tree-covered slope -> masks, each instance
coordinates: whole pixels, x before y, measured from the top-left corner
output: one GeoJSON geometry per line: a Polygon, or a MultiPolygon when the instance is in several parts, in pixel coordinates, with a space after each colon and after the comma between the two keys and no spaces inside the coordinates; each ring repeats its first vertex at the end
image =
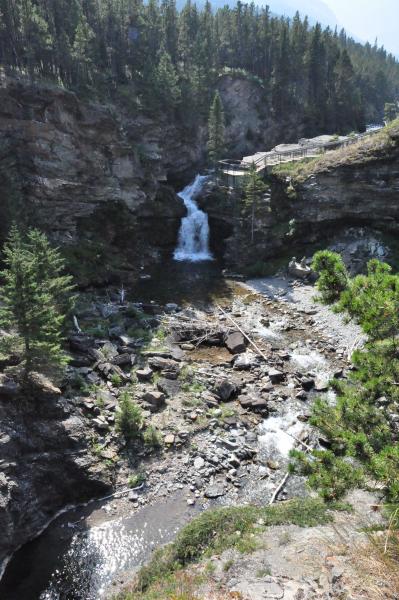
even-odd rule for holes
{"type": "Polygon", "coordinates": [[[194,125],[207,113],[219,74],[227,69],[242,70],[247,76],[256,77],[264,88],[263,106],[282,120],[293,113],[307,125],[307,133],[344,131],[363,127],[366,121],[381,119],[384,102],[397,99],[399,86],[399,65],[384,49],[356,43],[343,32],[339,34],[319,25],[311,26],[297,15],[290,21],[283,17],[273,17],[268,9],[240,3],[234,8],[225,7],[213,12],[210,3],[199,9],[189,1],[179,13],[174,0],[150,0],[147,4],[139,0],[67,0],[0,0],[0,43],[1,63],[9,70],[27,73],[32,77],[50,78],[67,86],[104,97],[119,93],[132,109],[174,113],[181,119],[194,125]]]}

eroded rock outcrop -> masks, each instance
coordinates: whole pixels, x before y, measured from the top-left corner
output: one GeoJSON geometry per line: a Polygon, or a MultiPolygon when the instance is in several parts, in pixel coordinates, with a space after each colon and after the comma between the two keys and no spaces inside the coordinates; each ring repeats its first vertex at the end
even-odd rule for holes
{"type": "Polygon", "coordinates": [[[338,233],[351,226],[366,226],[384,233],[396,234],[399,224],[399,126],[394,126],[359,144],[328,153],[317,161],[306,164],[299,169],[292,168],[282,169],[279,173],[269,172],[266,177],[270,188],[256,207],[252,232],[251,210],[244,205],[241,189],[231,190],[209,186],[207,192],[198,201],[201,207],[208,212],[211,228],[217,232],[218,247],[213,249],[223,254],[226,264],[231,267],[245,269],[254,265],[261,266],[271,259],[285,255],[285,265],[298,250],[300,256],[307,253],[307,248],[321,241],[325,244],[338,233]]]}
{"type": "Polygon", "coordinates": [[[31,398],[18,394],[11,397],[0,392],[0,531],[0,566],[5,557],[39,533],[56,514],[66,506],[103,495],[111,484],[110,472],[91,451],[89,447],[92,431],[73,402],[62,397],[56,389],[40,387],[31,398]]]}
{"type": "Polygon", "coordinates": [[[81,250],[84,258],[84,245],[89,247],[88,261],[97,254],[102,254],[102,262],[113,253],[128,257],[125,262],[131,269],[157,257],[163,252],[173,249],[181,219],[185,212],[183,205],[167,182],[169,174],[182,177],[201,157],[195,142],[191,153],[185,136],[173,124],[165,125],[140,117],[131,117],[110,105],[106,106],[80,100],[74,93],[55,87],[28,84],[21,81],[2,79],[0,90],[0,129],[2,136],[0,151],[0,181],[2,196],[0,235],[4,237],[12,220],[34,224],[48,233],[55,242],[81,250]]]}

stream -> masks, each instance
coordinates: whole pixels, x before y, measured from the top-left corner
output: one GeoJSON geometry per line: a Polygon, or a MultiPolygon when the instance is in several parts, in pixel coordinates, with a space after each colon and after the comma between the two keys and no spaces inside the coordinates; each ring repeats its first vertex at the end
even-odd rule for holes
{"type": "MultiPolygon", "coordinates": [[[[167,487],[165,495],[160,493],[145,506],[129,507],[120,515],[116,501],[98,502],[69,511],[58,518],[36,539],[22,547],[10,560],[0,584],[0,600],[99,600],[108,596],[113,585],[117,585],[141,565],[155,548],[173,539],[179,529],[204,507],[212,505],[215,501],[205,502],[203,497],[191,505],[186,501],[193,490],[192,480],[172,479],[175,474],[165,469],[160,476],[160,486],[167,487]]],[[[248,332],[272,347],[274,351],[284,354],[290,341],[289,368],[286,390],[294,390],[295,373],[328,379],[332,373],[331,365],[312,345],[301,340],[302,332],[291,338],[287,332],[287,314],[277,311],[269,324],[263,317],[263,305],[257,300],[249,306],[222,277],[221,268],[209,253],[209,227],[206,214],[198,210],[194,197],[201,191],[206,178],[198,175],[194,182],[185,188],[180,194],[189,212],[182,222],[174,260],[153,270],[148,278],[140,283],[136,291],[137,297],[163,303],[172,302],[190,306],[199,305],[206,309],[215,297],[226,299],[236,315],[241,314],[248,332]]],[[[283,404],[276,391],[274,401],[276,413],[254,424],[242,422],[231,426],[228,432],[233,445],[257,444],[258,457],[264,455],[264,461],[243,466],[242,484],[232,488],[220,502],[227,504],[256,501],[266,502],[287,467],[289,450],[294,446],[294,437],[302,434],[307,426],[297,418],[303,412],[304,402],[293,396],[283,404]],[[270,458],[279,463],[280,472],[269,469],[270,458]]],[[[250,292],[275,296],[274,286],[285,286],[284,282],[272,278],[268,280],[250,282],[250,292]]],[[[219,438],[210,431],[204,433],[202,457],[209,453],[214,460],[219,438]]],[[[193,463],[188,451],[178,451],[170,460],[173,467],[180,464],[182,473],[187,472],[193,463]]],[[[226,357],[221,353],[220,363],[216,361],[212,371],[225,373],[226,357]]],[[[248,379],[247,389],[259,395],[258,381],[248,379]]],[[[289,300],[296,290],[282,290],[289,300]]],[[[293,496],[300,490],[294,481],[292,489],[293,496]]],[[[206,355],[202,346],[198,355],[206,355]]]]}

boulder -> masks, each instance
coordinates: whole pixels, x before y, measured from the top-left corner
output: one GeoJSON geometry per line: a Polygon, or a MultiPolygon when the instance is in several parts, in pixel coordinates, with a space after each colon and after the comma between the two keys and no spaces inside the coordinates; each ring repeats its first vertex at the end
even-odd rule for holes
{"type": "Polygon", "coordinates": [[[273,368],[272,368],[268,370],[268,375],[270,379],[270,381],[274,384],[279,383],[283,381],[285,377],[285,374],[277,369],[273,368]]]}
{"type": "Polygon", "coordinates": [[[257,357],[254,353],[250,352],[245,352],[245,353],[237,355],[232,360],[234,367],[234,369],[239,370],[250,370],[258,366],[259,362],[257,357]]]}
{"type": "Polygon", "coordinates": [[[194,463],[194,467],[197,471],[205,466],[205,460],[201,457],[199,456],[195,458],[194,463]]]}
{"type": "Polygon", "coordinates": [[[239,389],[238,385],[232,381],[224,380],[216,385],[214,389],[214,393],[219,397],[221,401],[227,401],[234,397],[238,393],[239,389]]]}
{"type": "Polygon", "coordinates": [[[260,410],[262,411],[267,410],[267,403],[266,399],[252,396],[244,396],[244,395],[237,398],[241,406],[246,409],[256,410],[260,410]]]}
{"type": "Polygon", "coordinates": [[[207,487],[204,493],[204,496],[209,499],[215,499],[224,495],[225,495],[225,487],[221,484],[214,484],[207,487]]]}
{"type": "Polygon", "coordinates": [[[158,410],[162,407],[165,402],[165,394],[161,392],[157,391],[148,391],[142,397],[145,402],[149,403],[151,407],[151,411],[155,411],[154,412],[158,410]]]}
{"type": "Polygon", "coordinates": [[[135,371],[137,377],[140,382],[146,382],[150,380],[151,380],[153,373],[152,369],[148,367],[145,368],[136,370],[136,373],[135,371]]]}
{"type": "Polygon", "coordinates": [[[201,399],[205,402],[208,407],[213,408],[218,406],[218,398],[217,398],[212,394],[208,391],[202,392],[201,399]]]}
{"type": "Polygon", "coordinates": [[[236,354],[240,353],[245,352],[246,348],[246,342],[244,337],[242,333],[237,331],[228,335],[226,339],[225,344],[227,348],[232,354],[236,354]]]}
{"type": "Polygon", "coordinates": [[[123,334],[118,336],[118,340],[122,346],[127,347],[131,346],[134,347],[135,345],[136,340],[125,334],[123,334]]]}
{"type": "Polygon", "coordinates": [[[172,397],[179,393],[181,388],[180,380],[172,380],[164,378],[158,380],[157,385],[158,390],[164,393],[167,397],[172,397]]]}
{"type": "Polygon", "coordinates": [[[7,398],[14,397],[19,394],[20,389],[20,385],[12,379],[4,374],[0,374],[0,397],[5,397],[7,398]]]}
{"type": "Polygon", "coordinates": [[[80,334],[74,334],[68,338],[69,345],[71,350],[84,354],[88,352],[94,345],[95,341],[93,337],[82,333],[80,334]]]}
{"type": "Polygon", "coordinates": [[[113,364],[119,366],[133,366],[135,363],[136,359],[135,355],[127,353],[124,353],[114,357],[112,361],[113,364]]]}
{"type": "Polygon", "coordinates": [[[155,370],[163,371],[171,373],[178,373],[180,370],[179,363],[174,360],[158,356],[154,356],[149,358],[148,362],[149,366],[155,370]]]}

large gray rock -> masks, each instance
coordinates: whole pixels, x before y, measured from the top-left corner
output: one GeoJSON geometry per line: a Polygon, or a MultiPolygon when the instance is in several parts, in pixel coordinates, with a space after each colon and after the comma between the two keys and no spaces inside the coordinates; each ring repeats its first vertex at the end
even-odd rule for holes
{"type": "Polygon", "coordinates": [[[222,484],[214,484],[207,487],[204,493],[204,496],[209,499],[215,499],[225,495],[226,491],[224,485],[222,484]]]}
{"type": "Polygon", "coordinates": [[[220,398],[221,401],[227,401],[233,398],[239,391],[239,386],[235,381],[230,381],[226,379],[216,384],[214,390],[215,395],[220,398]]]}
{"type": "Polygon", "coordinates": [[[244,337],[242,333],[237,331],[230,334],[226,339],[225,343],[227,348],[232,354],[236,354],[240,353],[245,352],[246,348],[246,342],[244,337]]]}
{"type": "Polygon", "coordinates": [[[146,402],[150,404],[152,412],[153,411],[154,412],[158,410],[164,405],[165,401],[165,394],[159,391],[149,391],[144,394],[142,398],[146,402]]]}

